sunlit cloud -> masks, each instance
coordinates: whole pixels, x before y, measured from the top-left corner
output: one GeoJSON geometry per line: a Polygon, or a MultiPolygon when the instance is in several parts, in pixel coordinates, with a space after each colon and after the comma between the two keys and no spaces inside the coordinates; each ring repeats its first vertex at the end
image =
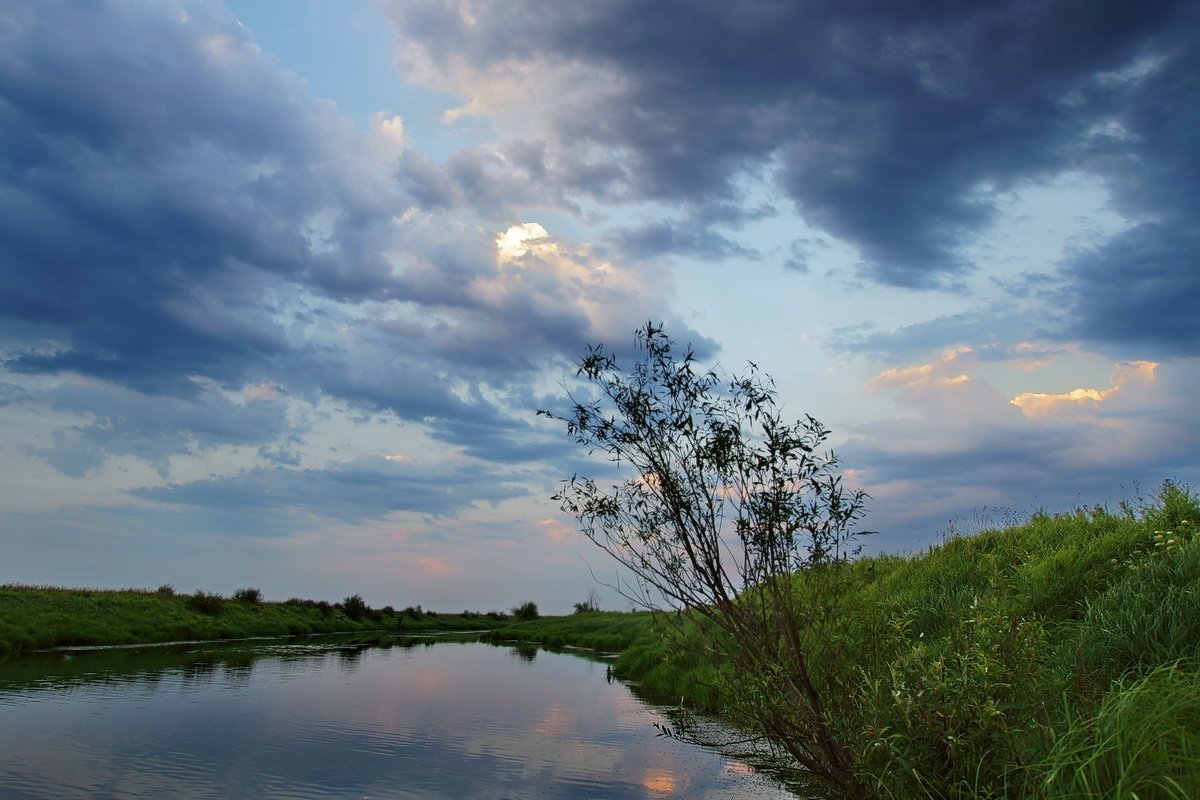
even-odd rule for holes
{"type": "Polygon", "coordinates": [[[244,398],[248,401],[260,400],[265,401],[272,401],[280,398],[280,389],[274,385],[262,383],[249,386],[243,391],[244,398]]]}
{"type": "Polygon", "coordinates": [[[572,541],[578,536],[578,532],[561,521],[556,519],[549,518],[536,523],[536,526],[541,533],[552,541],[561,542],[572,541]]]}
{"type": "Polygon", "coordinates": [[[1155,372],[1159,365],[1151,361],[1130,361],[1117,364],[1113,374],[1113,385],[1107,389],[1077,388],[1061,393],[1050,393],[1030,392],[1018,394],[1009,402],[1021,410],[1026,417],[1033,419],[1045,418],[1056,414],[1077,412],[1083,410],[1094,411],[1098,406],[1111,398],[1128,386],[1138,384],[1152,384],[1155,380],[1155,372]]]}
{"type": "Polygon", "coordinates": [[[898,388],[913,390],[931,386],[952,386],[967,383],[972,379],[968,375],[961,372],[947,373],[948,367],[973,351],[971,347],[958,347],[945,352],[937,362],[908,367],[886,369],[867,382],[867,388],[874,391],[898,388]]]}
{"type": "Polygon", "coordinates": [[[517,262],[519,258],[534,250],[540,245],[540,249],[547,254],[558,253],[557,246],[549,241],[549,234],[543,226],[535,222],[529,222],[512,226],[496,237],[496,242],[500,263],[517,262]]]}
{"type": "Polygon", "coordinates": [[[659,312],[667,287],[651,273],[616,264],[597,256],[590,245],[565,242],[554,236],[539,222],[526,222],[510,227],[494,237],[496,266],[493,272],[477,275],[466,290],[479,303],[520,325],[540,320],[547,328],[568,325],[577,328],[585,340],[626,341],[633,330],[649,316],[659,312]]]}
{"type": "Polygon", "coordinates": [[[459,573],[457,569],[442,558],[434,556],[422,556],[417,559],[417,563],[421,571],[429,575],[436,576],[446,576],[459,573]]]}
{"type": "Polygon", "coordinates": [[[380,111],[373,115],[371,119],[371,128],[377,141],[382,144],[388,155],[397,156],[409,146],[409,139],[403,118],[398,115],[390,115],[386,112],[380,111]]]}

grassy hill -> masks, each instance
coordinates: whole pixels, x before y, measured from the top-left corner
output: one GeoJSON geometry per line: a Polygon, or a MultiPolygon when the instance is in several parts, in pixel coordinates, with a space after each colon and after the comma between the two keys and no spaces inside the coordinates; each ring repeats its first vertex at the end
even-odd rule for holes
{"type": "MultiPolygon", "coordinates": [[[[1097,507],[1060,515],[1037,514],[1021,525],[952,538],[922,554],[865,558],[845,566],[837,615],[809,629],[807,647],[826,697],[830,721],[855,751],[861,776],[875,796],[890,798],[1061,797],[1200,798],[1200,503],[1188,490],[1166,483],[1153,502],[1112,511],[1097,507]]],[[[708,660],[675,626],[657,625],[650,614],[586,613],[501,627],[487,634],[493,641],[512,638],[621,651],[613,670],[665,698],[719,713],[737,713],[729,693],[749,690],[743,678],[708,660]]],[[[805,598],[806,576],[795,577],[805,598]]]]}

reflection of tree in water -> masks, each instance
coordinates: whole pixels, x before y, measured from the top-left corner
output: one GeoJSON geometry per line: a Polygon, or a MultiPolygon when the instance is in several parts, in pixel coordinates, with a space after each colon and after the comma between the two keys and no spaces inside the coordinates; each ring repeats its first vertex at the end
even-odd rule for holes
{"type": "Polygon", "coordinates": [[[225,686],[240,688],[249,686],[256,659],[251,654],[247,654],[242,658],[228,660],[223,663],[223,674],[225,686]]]}
{"type": "Polygon", "coordinates": [[[339,648],[337,651],[339,662],[339,667],[342,671],[351,672],[357,668],[362,655],[371,645],[365,644],[339,648]]]}
{"type": "Polygon", "coordinates": [[[179,669],[184,686],[189,687],[205,686],[211,683],[216,670],[216,658],[208,656],[193,660],[180,666],[179,669]]]}
{"type": "Polygon", "coordinates": [[[81,648],[10,655],[0,658],[0,698],[11,691],[54,691],[66,687],[105,684],[140,684],[151,690],[178,684],[198,688],[212,683],[217,679],[235,688],[248,685],[259,661],[272,661],[283,674],[300,674],[337,653],[337,661],[346,672],[355,669],[363,651],[374,648],[429,648],[440,642],[457,641],[452,637],[367,634],[316,636],[253,642],[197,642],[106,648],[81,648]]]}
{"type": "Polygon", "coordinates": [[[539,648],[537,646],[525,645],[518,645],[511,649],[512,654],[524,662],[529,663],[534,662],[537,656],[539,648]]]}

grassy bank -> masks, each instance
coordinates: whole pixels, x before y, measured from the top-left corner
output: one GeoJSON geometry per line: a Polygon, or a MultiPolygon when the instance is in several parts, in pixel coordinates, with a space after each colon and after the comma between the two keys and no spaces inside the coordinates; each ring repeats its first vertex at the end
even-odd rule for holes
{"type": "Polygon", "coordinates": [[[283,602],[264,602],[257,590],[243,589],[228,597],[202,592],[179,594],[165,586],[157,590],[103,590],[11,585],[0,586],[0,653],[70,646],[132,644],[205,639],[225,639],[381,630],[412,632],[430,632],[486,629],[501,624],[497,614],[438,614],[417,609],[371,609],[356,594],[340,603],[294,599],[283,602]]]}
{"type": "MultiPolygon", "coordinates": [[[[808,649],[829,703],[828,718],[856,754],[860,774],[873,795],[886,798],[1077,797],[1200,798],[1200,505],[1191,493],[1167,484],[1153,502],[1111,511],[1097,507],[1063,515],[1038,514],[1022,525],[951,539],[921,555],[868,557],[842,568],[840,613],[809,631],[808,649]]],[[[647,615],[583,614],[498,628],[490,636],[621,650],[615,671],[670,699],[725,713],[728,693],[748,690],[743,679],[710,662],[647,615]]],[[[802,597],[807,587],[804,575],[797,577],[802,597]]]]}

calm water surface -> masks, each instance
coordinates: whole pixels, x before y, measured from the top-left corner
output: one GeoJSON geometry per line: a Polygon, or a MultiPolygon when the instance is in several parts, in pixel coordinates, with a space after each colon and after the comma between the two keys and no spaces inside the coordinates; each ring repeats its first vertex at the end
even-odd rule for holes
{"type": "Polygon", "coordinates": [[[448,642],[325,643],[196,644],[167,647],[41,654],[0,663],[0,798],[489,798],[757,798],[779,800],[793,795],[740,759],[656,736],[655,722],[666,722],[661,711],[638,700],[625,685],[608,679],[604,662],[531,649],[448,642]]]}

